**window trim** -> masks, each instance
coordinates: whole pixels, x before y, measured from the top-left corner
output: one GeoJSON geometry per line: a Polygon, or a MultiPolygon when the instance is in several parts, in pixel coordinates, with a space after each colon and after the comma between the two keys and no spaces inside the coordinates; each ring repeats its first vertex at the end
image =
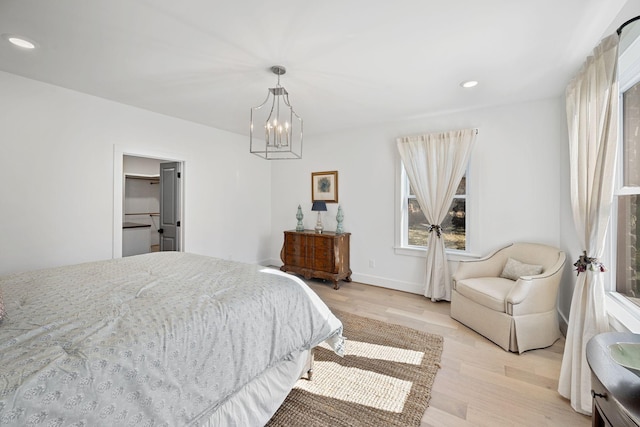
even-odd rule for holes
{"type": "Polygon", "coordinates": [[[617,292],[606,292],[606,308],[610,326],[617,331],[624,332],[640,333],[640,309],[631,302],[623,295],[617,292]]]}

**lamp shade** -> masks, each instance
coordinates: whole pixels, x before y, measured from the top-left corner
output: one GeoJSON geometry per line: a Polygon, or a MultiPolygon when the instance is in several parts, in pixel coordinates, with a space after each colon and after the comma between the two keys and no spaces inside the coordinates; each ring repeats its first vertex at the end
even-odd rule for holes
{"type": "Polygon", "coordinates": [[[311,211],[327,211],[326,203],[323,201],[314,201],[312,207],[311,211]]]}

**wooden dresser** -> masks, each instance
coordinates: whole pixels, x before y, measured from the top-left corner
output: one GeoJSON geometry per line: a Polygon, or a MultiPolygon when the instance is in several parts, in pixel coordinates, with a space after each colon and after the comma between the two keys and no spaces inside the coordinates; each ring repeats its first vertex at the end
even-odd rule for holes
{"type": "Polygon", "coordinates": [[[339,289],[339,280],[350,282],[352,273],[349,262],[350,243],[350,233],[336,234],[332,232],[317,233],[313,230],[300,231],[284,231],[284,243],[280,254],[283,265],[280,269],[286,272],[291,272],[302,275],[307,279],[318,278],[334,281],[334,289],[339,289]]]}
{"type": "Polygon", "coordinates": [[[592,409],[592,426],[597,427],[634,427],[640,425],[640,377],[634,373],[616,363],[610,356],[608,346],[618,342],[640,342],[640,335],[628,333],[610,332],[596,335],[587,344],[587,360],[592,372],[591,379],[591,393],[593,398],[592,409]]]}

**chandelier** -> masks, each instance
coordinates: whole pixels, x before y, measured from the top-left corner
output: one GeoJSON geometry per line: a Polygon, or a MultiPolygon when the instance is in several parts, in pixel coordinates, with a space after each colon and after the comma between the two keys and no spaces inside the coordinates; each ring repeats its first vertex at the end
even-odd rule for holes
{"type": "Polygon", "coordinates": [[[300,159],[302,155],[302,142],[303,136],[302,127],[303,121],[291,107],[286,89],[280,85],[280,76],[286,73],[286,69],[282,66],[271,66],[271,71],[278,76],[276,88],[269,88],[267,97],[261,105],[251,108],[250,137],[250,152],[267,160],[288,159],[300,159]]]}

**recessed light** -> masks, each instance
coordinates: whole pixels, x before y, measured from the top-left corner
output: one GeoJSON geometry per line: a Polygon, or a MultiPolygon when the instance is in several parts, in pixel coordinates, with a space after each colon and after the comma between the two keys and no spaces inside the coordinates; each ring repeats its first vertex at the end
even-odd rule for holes
{"type": "Polygon", "coordinates": [[[477,84],[478,86],[478,81],[472,80],[468,81],[465,81],[461,83],[460,84],[461,87],[466,88],[471,88],[476,86],[477,84]]]}
{"type": "Polygon", "coordinates": [[[37,46],[34,42],[24,37],[10,34],[3,34],[3,37],[9,42],[18,47],[26,49],[33,49],[37,46]]]}

